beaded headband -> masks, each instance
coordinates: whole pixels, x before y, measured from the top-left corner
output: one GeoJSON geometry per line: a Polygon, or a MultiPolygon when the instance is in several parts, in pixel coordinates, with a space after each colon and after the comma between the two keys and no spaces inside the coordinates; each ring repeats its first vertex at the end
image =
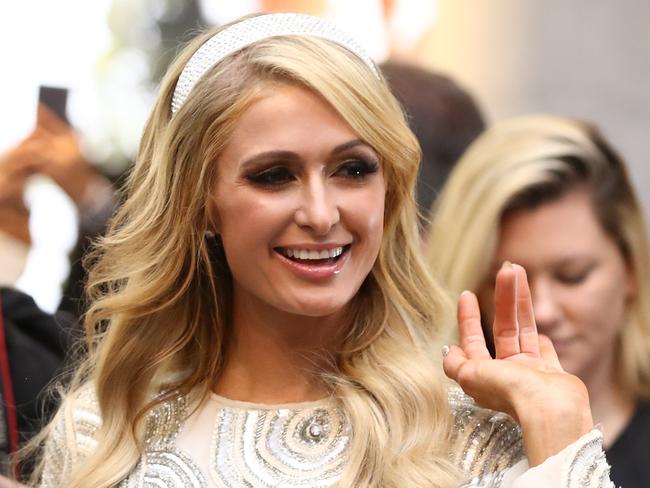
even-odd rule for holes
{"type": "Polygon", "coordinates": [[[202,76],[213,66],[225,58],[258,41],[273,37],[291,35],[314,37],[322,38],[333,42],[347,49],[361,59],[370,69],[376,77],[380,78],[379,72],[372,59],[356,41],[331,23],[320,18],[304,14],[288,13],[262,15],[246,19],[228,27],[217,33],[202,45],[191,57],[183,69],[179,77],[173,94],[171,106],[172,114],[176,113],[183,104],[191,91],[202,76]]]}

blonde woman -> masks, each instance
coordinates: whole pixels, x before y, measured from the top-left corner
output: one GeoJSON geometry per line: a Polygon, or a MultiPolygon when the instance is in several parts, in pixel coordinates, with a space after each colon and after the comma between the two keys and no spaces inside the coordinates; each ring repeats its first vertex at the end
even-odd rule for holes
{"type": "Polygon", "coordinates": [[[564,370],[579,376],[588,388],[594,420],[602,425],[608,461],[612,464],[612,478],[617,486],[650,486],[650,466],[647,462],[650,443],[650,256],[643,215],[623,163],[594,127],[574,120],[542,115],[517,118],[494,125],[471,146],[454,170],[433,211],[431,232],[428,243],[429,260],[436,275],[454,292],[473,289],[478,295],[485,325],[493,317],[494,277],[499,266],[505,259],[524,266],[528,273],[538,329],[552,340],[564,370]]]}
{"type": "Polygon", "coordinates": [[[420,150],[375,64],[353,40],[320,19],[291,13],[249,17],[198,38],[179,57],[164,80],[127,187],[126,201],[97,250],[88,288],[92,303],[86,318],[90,357],[48,430],[40,485],[76,488],[120,486],[211,487],[450,487],[474,478],[471,486],[546,486],[610,486],[599,432],[593,428],[584,384],[561,369],[548,342],[537,340],[523,268],[507,265],[499,274],[499,312],[494,331],[501,359],[489,359],[477,320],[478,306],[470,294],[460,298],[461,345],[445,347],[444,369],[484,406],[506,412],[519,421],[524,435],[508,415],[481,408],[457,390],[447,391],[435,336],[447,310],[445,298],[428,276],[420,256],[413,191],[420,150]],[[512,332],[520,322],[527,335],[514,342],[512,332]],[[526,388],[511,387],[519,380],[526,388]]]}

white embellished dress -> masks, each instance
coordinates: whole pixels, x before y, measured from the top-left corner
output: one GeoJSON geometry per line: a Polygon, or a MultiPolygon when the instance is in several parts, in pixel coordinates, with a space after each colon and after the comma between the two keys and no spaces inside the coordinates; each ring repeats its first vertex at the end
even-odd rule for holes
{"type": "MultiPolygon", "coordinates": [[[[268,406],[235,401],[213,395],[187,418],[188,407],[184,398],[161,404],[148,416],[144,453],[134,470],[120,483],[119,488],[327,488],[336,483],[346,465],[351,429],[346,417],[332,399],[296,404],[268,406]]],[[[449,450],[449,457],[467,476],[464,487],[507,488],[556,487],[561,488],[610,488],[609,471],[602,448],[602,434],[594,430],[537,467],[528,468],[519,427],[508,415],[480,408],[458,389],[452,389],[449,394],[450,407],[455,419],[454,438],[449,450]]],[[[45,450],[45,465],[41,488],[61,487],[69,469],[84,458],[96,445],[95,434],[101,423],[98,407],[93,395],[87,391],[59,411],[45,450]]]]}

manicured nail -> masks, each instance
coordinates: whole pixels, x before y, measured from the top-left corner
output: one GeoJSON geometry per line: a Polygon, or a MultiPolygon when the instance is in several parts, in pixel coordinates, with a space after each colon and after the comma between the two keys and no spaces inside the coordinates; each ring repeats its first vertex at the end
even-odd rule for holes
{"type": "Polygon", "coordinates": [[[446,357],[449,353],[450,351],[450,347],[447,345],[443,345],[442,348],[442,353],[443,357],[446,357]]]}

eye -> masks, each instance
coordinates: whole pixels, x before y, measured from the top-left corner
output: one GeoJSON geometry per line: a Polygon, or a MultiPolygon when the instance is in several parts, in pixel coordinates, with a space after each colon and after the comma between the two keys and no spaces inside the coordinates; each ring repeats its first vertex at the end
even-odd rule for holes
{"type": "Polygon", "coordinates": [[[289,169],[283,166],[276,166],[246,176],[247,179],[254,184],[262,186],[279,186],[290,182],[294,180],[294,176],[289,169]]]}
{"type": "Polygon", "coordinates": [[[581,284],[587,280],[595,266],[590,266],[585,268],[574,270],[566,270],[557,272],[555,276],[557,281],[561,283],[566,285],[573,286],[581,284]]]}
{"type": "Polygon", "coordinates": [[[377,173],[379,170],[379,166],[378,162],[353,159],[343,162],[337,169],[334,175],[355,180],[361,180],[370,175],[377,173]]]}

